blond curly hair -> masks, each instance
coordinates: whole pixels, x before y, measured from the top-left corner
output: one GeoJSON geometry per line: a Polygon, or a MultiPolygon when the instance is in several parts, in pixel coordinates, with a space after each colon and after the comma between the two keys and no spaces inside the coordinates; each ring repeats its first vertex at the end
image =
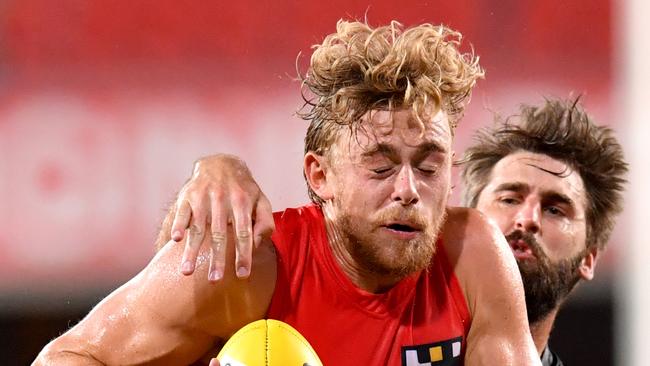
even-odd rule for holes
{"type": "MultiPolygon", "coordinates": [[[[346,127],[355,130],[361,117],[371,110],[384,109],[411,108],[424,130],[423,118],[430,108],[441,109],[447,113],[453,131],[462,114],[477,80],[485,75],[478,58],[474,53],[462,53],[459,49],[462,37],[460,33],[441,25],[424,24],[405,29],[400,23],[393,21],[390,25],[374,28],[363,22],[338,20],[336,32],[327,36],[321,44],[315,45],[309,68],[302,77],[305,108],[298,115],[311,122],[305,138],[305,152],[325,153],[333,143],[341,128],[346,127]]],[[[322,203],[315,193],[309,189],[310,198],[315,202],[322,203]]]]}

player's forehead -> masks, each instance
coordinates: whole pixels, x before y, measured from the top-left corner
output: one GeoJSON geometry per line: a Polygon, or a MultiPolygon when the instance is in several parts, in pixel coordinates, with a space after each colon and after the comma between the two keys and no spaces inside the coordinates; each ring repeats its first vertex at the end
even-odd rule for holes
{"type": "Polygon", "coordinates": [[[411,147],[426,146],[434,146],[436,150],[447,152],[451,150],[452,136],[447,114],[440,110],[430,114],[426,114],[418,118],[411,109],[400,109],[398,110],[374,110],[365,114],[360,121],[358,128],[348,131],[339,138],[340,142],[351,145],[351,151],[361,154],[387,147],[398,148],[406,146],[411,147]]]}
{"type": "Polygon", "coordinates": [[[509,155],[500,160],[494,167],[488,183],[490,190],[497,192],[504,190],[517,191],[524,194],[534,194],[542,196],[563,196],[576,203],[583,203],[579,206],[586,207],[587,198],[583,181],[579,173],[567,163],[544,154],[521,151],[509,155]]]}

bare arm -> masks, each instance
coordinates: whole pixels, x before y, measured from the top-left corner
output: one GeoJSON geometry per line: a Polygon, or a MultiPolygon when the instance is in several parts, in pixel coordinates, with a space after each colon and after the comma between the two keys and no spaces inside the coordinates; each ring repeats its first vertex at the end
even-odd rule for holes
{"type": "Polygon", "coordinates": [[[523,287],[514,258],[501,232],[487,221],[478,211],[461,208],[449,208],[448,229],[445,238],[451,262],[455,265],[456,274],[465,293],[472,319],[471,327],[467,339],[467,349],[465,361],[467,365],[540,365],[541,363],[532,339],[527,320],[523,287]]]}
{"type": "Polygon", "coordinates": [[[235,261],[234,257],[235,245],[234,234],[229,229],[226,248],[226,271],[222,281],[211,283],[206,280],[209,265],[210,237],[204,238],[198,257],[196,271],[200,276],[183,276],[178,270],[178,264],[183,254],[183,246],[173,241],[164,246],[142,272],[111,294],[93,309],[82,321],[67,332],[47,345],[35,361],[35,365],[92,365],[96,364],[151,365],[190,364],[202,356],[215,342],[228,337],[236,330],[248,322],[263,318],[270,302],[274,287],[276,270],[275,254],[271,242],[266,242],[257,249],[253,263],[254,274],[248,279],[238,279],[234,273],[235,261]]]}

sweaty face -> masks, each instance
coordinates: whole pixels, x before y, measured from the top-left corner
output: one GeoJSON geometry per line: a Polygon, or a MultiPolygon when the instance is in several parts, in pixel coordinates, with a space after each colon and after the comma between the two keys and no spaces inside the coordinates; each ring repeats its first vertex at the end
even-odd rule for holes
{"type": "Polygon", "coordinates": [[[518,152],[507,156],[497,163],[493,169],[489,182],[480,195],[477,207],[499,226],[509,243],[517,260],[524,284],[529,322],[534,323],[544,318],[561,303],[582,276],[578,269],[583,263],[586,252],[586,224],[585,215],[586,199],[583,182],[579,174],[564,163],[544,155],[527,152],[518,152]]]}
{"type": "Polygon", "coordinates": [[[330,168],[327,179],[332,188],[333,199],[325,204],[326,212],[331,212],[331,219],[349,253],[357,264],[368,271],[387,276],[404,276],[427,267],[435,250],[435,241],[444,218],[450,183],[451,151],[451,135],[446,114],[441,112],[425,120],[425,130],[415,119],[410,110],[376,111],[364,116],[361,126],[356,133],[342,132],[329,154],[330,168]]]}

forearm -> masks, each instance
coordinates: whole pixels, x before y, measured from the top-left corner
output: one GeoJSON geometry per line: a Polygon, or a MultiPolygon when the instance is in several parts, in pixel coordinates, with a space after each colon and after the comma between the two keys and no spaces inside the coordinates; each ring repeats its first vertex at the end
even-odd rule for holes
{"type": "MultiPolygon", "coordinates": [[[[185,283],[168,279],[168,287],[175,284],[177,287],[167,292],[171,295],[164,296],[165,287],[157,285],[158,273],[150,274],[145,273],[137,276],[108,296],[74,327],[47,345],[38,356],[33,365],[188,365],[195,361],[209,349],[216,338],[204,330],[187,326],[191,323],[204,324],[204,319],[185,313],[193,313],[185,304],[192,303],[183,294],[191,294],[194,287],[188,281],[192,278],[182,277],[185,283]],[[159,296],[152,296],[153,288],[157,289],[159,296]],[[156,285],[150,285],[150,281],[156,281],[156,285]]],[[[170,252],[167,247],[158,253],[170,252]]]]}

